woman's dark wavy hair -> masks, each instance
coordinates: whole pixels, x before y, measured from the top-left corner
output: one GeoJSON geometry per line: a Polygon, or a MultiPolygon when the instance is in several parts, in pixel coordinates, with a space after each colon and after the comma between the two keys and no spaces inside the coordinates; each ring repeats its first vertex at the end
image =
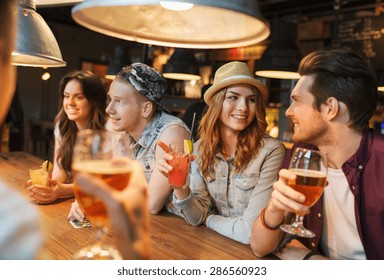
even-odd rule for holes
{"type": "MultiPolygon", "coordinates": [[[[214,162],[217,152],[221,150],[222,144],[219,126],[220,121],[219,119],[227,89],[227,88],[219,91],[212,97],[212,101],[201,121],[199,127],[200,142],[198,148],[198,157],[205,160],[199,162],[200,167],[204,176],[209,176],[214,167],[214,162]]],[[[267,126],[266,117],[266,106],[261,95],[255,87],[251,87],[255,93],[256,101],[256,109],[255,118],[247,128],[240,132],[236,146],[236,150],[234,156],[236,171],[238,172],[246,168],[249,163],[257,154],[262,145],[262,140],[266,131],[267,126]]]]}
{"type": "Polygon", "coordinates": [[[315,96],[315,108],[319,110],[321,104],[325,102],[329,97],[333,97],[346,104],[350,115],[350,126],[357,131],[362,132],[368,128],[369,121],[376,109],[378,100],[377,79],[375,71],[365,60],[355,53],[341,49],[335,49],[326,51],[315,51],[305,57],[300,63],[298,71],[301,76],[306,75],[312,75],[314,79],[310,92],[315,96]]]}
{"type": "Polygon", "coordinates": [[[71,182],[71,162],[76,135],[78,130],[75,121],[69,120],[64,110],[63,106],[64,90],[69,81],[76,80],[80,83],[83,91],[83,94],[89,103],[91,108],[89,121],[86,128],[95,129],[104,129],[104,125],[106,120],[106,112],[105,114],[107,99],[106,89],[100,78],[89,71],[72,71],[62,78],[59,84],[59,98],[58,109],[59,111],[55,119],[55,124],[58,124],[61,137],[61,142],[62,144],[57,155],[57,162],[60,168],[64,169],[67,175],[67,182],[71,182]]]}

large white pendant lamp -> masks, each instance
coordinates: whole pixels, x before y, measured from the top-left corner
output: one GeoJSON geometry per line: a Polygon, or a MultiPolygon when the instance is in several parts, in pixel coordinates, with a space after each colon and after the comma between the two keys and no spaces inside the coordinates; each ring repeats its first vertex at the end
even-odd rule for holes
{"type": "Polygon", "coordinates": [[[188,5],[185,9],[177,9],[180,1],[171,0],[164,1],[154,0],[86,0],[72,7],[72,17],[77,23],[97,32],[123,39],[148,44],[180,48],[212,49],[223,48],[231,48],[256,44],[268,37],[270,33],[269,25],[267,21],[261,17],[257,0],[181,0],[188,5]]]}

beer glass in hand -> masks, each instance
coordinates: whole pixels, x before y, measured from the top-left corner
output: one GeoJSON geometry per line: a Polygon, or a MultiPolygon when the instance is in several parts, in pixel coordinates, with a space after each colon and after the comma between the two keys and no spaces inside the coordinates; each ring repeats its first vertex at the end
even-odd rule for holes
{"type": "MultiPolygon", "coordinates": [[[[72,170],[75,177],[79,173],[87,173],[100,178],[113,188],[120,190],[124,189],[127,185],[129,181],[131,173],[130,159],[121,155],[122,149],[114,139],[117,136],[121,137],[121,135],[115,135],[106,131],[86,129],[78,132],[74,149],[72,163],[72,170]]],[[[101,200],[97,197],[88,195],[80,190],[75,181],[74,188],[76,200],[86,216],[96,227],[96,243],[80,250],[74,257],[76,259],[121,259],[120,255],[116,249],[103,243],[103,237],[107,231],[108,225],[108,218],[105,206],[101,200]]]]}
{"type": "MultiPolygon", "coordinates": [[[[289,180],[288,185],[295,190],[302,193],[305,197],[304,205],[311,207],[315,204],[322,194],[326,182],[327,170],[327,161],[326,156],[318,151],[302,148],[296,148],[293,154],[290,164],[289,169],[296,174],[296,180],[289,180]]],[[[296,213],[295,220],[292,224],[288,225],[286,224],[279,226],[282,230],[293,235],[310,238],[316,236],[313,232],[307,229],[303,225],[304,213],[296,213]]]]}

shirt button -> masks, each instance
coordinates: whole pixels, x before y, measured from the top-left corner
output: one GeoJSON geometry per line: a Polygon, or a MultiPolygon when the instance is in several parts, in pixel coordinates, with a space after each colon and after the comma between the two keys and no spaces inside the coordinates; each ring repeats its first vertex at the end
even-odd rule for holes
{"type": "Polygon", "coordinates": [[[247,182],[245,181],[243,181],[242,184],[243,186],[247,186],[247,182]]]}
{"type": "Polygon", "coordinates": [[[359,170],[362,170],[363,168],[362,164],[361,166],[360,164],[358,167],[359,170]]]}
{"type": "Polygon", "coordinates": [[[321,217],[321,213],[318,213],[317,215],[320,219],[321,217]]]}
{"type": "Polygon", "coordinates": [[[311,245],[311,247],[315,248],[314,247],[316,246],[315,243],[312,242],[311,245]]]}
{"type": "Polygon", "coordinates": [[[353,184],[352,189],[355,190],[356,190],[356,188],[353,184]]]}

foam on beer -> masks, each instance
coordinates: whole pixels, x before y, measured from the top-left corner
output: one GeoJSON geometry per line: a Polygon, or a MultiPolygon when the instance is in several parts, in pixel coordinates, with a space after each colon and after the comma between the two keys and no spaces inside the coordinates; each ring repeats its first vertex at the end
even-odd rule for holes
{"type": "Polygon", "coordinates": [[[298,169],[289,169],[292,171],[296,174],[300,176],[312,177],[317,178],[321,178],[326,177],[326,174],[323,172],[316,170],[298,169]]]}
{"type": "Polygon", "coordinates": [[[78,172],[88,173],[93,174],[115,174],[130,173],[130,166],[129,159],[123,158],[115,158],[117,159],[107,160],[102,159],[100,160],[87,160],[75,161],[72,165],[72,169],[78,172]]]}

